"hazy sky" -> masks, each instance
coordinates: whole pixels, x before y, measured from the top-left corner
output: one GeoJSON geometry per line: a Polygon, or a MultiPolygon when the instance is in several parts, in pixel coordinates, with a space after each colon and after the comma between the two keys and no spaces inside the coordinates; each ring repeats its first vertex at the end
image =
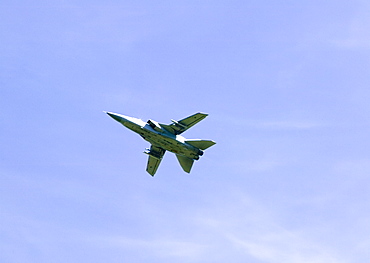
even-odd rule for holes
{"type": "Polygon", "coordinates": [[[32,1],[2,0],[0,8],[0,262],[136,262],[171,263],[175,262],[328,263],[364,263],[370,259],[370,102],[370,1],[319,0],[173,1],[32,1]],[[145,172],[147,155],[141,153],[150,145],[102,112],[111,111],[146,120],[150,118],[162,123],[170,123],[170,119],[180,119],[197,112],[209,113],[207,118],[183,134],[186,138],[211,139],[217,141],[193,167],[191,174],[184,173],[173,154],[167,152],[154,178],[145,172]]]}

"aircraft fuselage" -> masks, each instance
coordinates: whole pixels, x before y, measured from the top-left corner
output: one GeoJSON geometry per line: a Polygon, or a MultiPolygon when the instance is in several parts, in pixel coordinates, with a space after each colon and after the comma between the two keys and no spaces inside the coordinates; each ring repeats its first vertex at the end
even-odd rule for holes
{"type": "Polygon", "coordinates": [[[148,155],[148,159],[146,171],[152,176],[155,174],[166,151],[174,153],[182,168],[186,173],[190,173],[195,159],[197,161],[202,154],[203,156],[203,151],[217,143],[211,140],[193,139],[186,139],[179,135],[205,118],[208,114],[199,112],[177,121],[172,119],[172,124],[165,124],[159,123],[153,120],[149,120],[145,122],[140,119],[119,114],[110,112],[106,112],[107,114],[118,122],[139,135],[151,144],[150,147],[143,152],[148,155]]]}
{"type": "Polygon", "coordinates": [[[146,123],[140,119],[135,118],[126,116],[119,114],[112,115],[108,113],[113,118],[129,129],[140,135],[144,139],[153,145],[154,145],[174,153],[180,155],[196,160],[199,160],[199,156],[203,155],[203,151],[185,142],[185,138],[182,136],[173,134],[160,127],[160,125],[151,120],[146,123]]]}

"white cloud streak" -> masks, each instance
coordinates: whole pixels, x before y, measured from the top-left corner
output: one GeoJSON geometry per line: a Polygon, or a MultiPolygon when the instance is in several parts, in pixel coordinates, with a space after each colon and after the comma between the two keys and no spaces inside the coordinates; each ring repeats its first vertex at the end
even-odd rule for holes
{"type": "MultiPolygon", "coordinates": [[[[185,222],[179,217],[171,218],[181,225],[186,223],[192,231],[185,234],[179,229],[182,234],[172,231],[170,236],[166,236],[166,231],[160,232],[163,236],[159,234],[151,239],[132,238],[123,236],[98,236],[87,238],[96,245],[118,247],[126,251],[142,251],[156,258],[162,258],[163,262],[174,260],[178,262],[223,262],[228,259],[233,259],[233,262],[244,262],[248,258],[248,262],[289,263],[322,263],[326,262],[337,263],[347,262],[339,258],[338,254],[316,240],[312,240],[304,228],[297,230],[287,228],[280,224],[274,215],[259,205],[254,200],[249,200],[246,196],[234,195],[232,200],[221,200],[216,197],[214,201],[207,202],[207,207],[198,211],[190,221],[185,222]]],[[[188,212],[194,214],[193,210],[188,212]]]]}
{"type": "Polygon", "coordinates": [[[340,48],[349,49],[359,49],[361,50],[366,49],[370,49],[370,20],[369,16],[370,10],[370,6],[368,1],[361,1],[361,4],[360,4],[356,14],[355,14],[352,19],[348,24],[346,29],[345,27],[344,37],[340,39],[333,40],[332,43],[336,46],[340,48]]]}

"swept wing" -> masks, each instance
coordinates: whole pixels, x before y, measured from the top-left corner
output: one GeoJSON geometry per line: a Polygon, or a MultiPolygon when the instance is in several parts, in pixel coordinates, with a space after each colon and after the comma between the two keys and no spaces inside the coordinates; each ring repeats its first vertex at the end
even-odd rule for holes
{"type": "Polygon", "coordinates": [[[208,116],[208,114],[202,113],[197,113],[178,121],[172,120],[172,124],[169,125],[159,124],[168,131],[174,134],[180,134],[184,132],[188,129],[196,124],[208,116]]]}

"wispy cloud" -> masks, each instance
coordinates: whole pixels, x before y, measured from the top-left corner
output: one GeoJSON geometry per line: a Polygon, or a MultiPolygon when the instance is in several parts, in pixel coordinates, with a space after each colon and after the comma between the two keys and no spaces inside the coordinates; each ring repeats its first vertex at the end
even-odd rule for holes
{"type": "Polygon", "coordinates": [[[283,229],[275,229],[275,231],[267,233],[262,233],[258,236],[241,237],[236,234],[228,235],[229,240],[247,254],[249,254],[256,258],[265,262],[275,263],[279,262],[296,263],[318,263],[331,262],[335,263],[344,262],[321,247],[313,244],[303,239],[298,235],[283,229]]]}
{"type": "Polygon", "coordinates": [[[369,19],[370,6],[369,2],[365,1],[361,1],[358,10],[352,19],[348,24],[344,31],[344,38],[336,39],[331,42],[338,47],[342,48],[351,49],[370,49],[370,17],[369,19]]]}
{"type": "Polygon", "coordinates": [[[303,130],[315,128],[322,126],[320,124],[308,121],[264,121],[266,122],[255,123],[255,127],[263,128],[278,129],[294,129],[303,130]]]}
{"type": "Polygon", "coordinates": [[[146,254],[157,258],[180,259],[195,260],[199,258],[203,258],[203,252],[206,247],[206,245],[198,243],[195,241],[191,241],[181,240],[174,238],[158,238],[150,239],[146,238],[144,239],[132,238],[121,236],[102,236],[93,238],[89,237],[86,241],[91,243],[95,246],[99,246],[120,248],[121,250],[138,251],[145,251],[146,254]]]}
{"type": "Polygon", "coordinates": [[[228,162],[228,166],[236,169],[236,171],[247,171],[262,172],[271,171],[286,164],[286,161],[280,159],[276,157],[270,156],[266,156],[258,159],[249,160],[241,159],[243,160],[232,161],[228,162]]]}
{"type": "Polygon", "coordinates": [[[328,124],[321,123],[314,120],[296,119],[291,119],[287,118],[287,119],[282,118],[273,120],[259,119],[260,120],[246,119],[241,119],[237,117],[228,115],[220,117],[225,120],[224,121],[229,123],[229,124],[237,127],[240,126],[253,128],[260,129],[267,129],[274,130],[278,129],[297,130],[306,130],[323,127],[328,124]]]}
{"type": "Polygon", "coordinates": [[[228,258],[233,258],[234,262],[241,262],[247,258],[251,262],[261,262],[278,263],[282,262],[293,263],[322,263],[327,262],[340,263],[344,262],[337,253],[318,240],[311,239],[307,229],[289,229],[280,224],[275,216],[261,205],[242,194],[235,194],[232,199],[224,200],[217,198],[206,205],[209,207],[196,211],[188,211],[196,216],[186,222],[178,217],[171,218],[180,225],[187,224],[192,231],[185,233],[180,228],[171,232],[171,236],[161,235],[159,234],[150,239],[133,238],[122,236],[102,236],[88,239],[98,246],[102,244],[106,246],[118,247],[126,251],[142,251],[148,255],[152,255],[163,260],[179,260],[183,262],[221,262],[228,258]]]}
{"type": "Polygon", "coordinates": [[[211,218],[204,218],[200,219],[200,223],[205,227],[209,227],[216,231],[218,246],[230,248],[234,253],[250,257],[262,262],[276,263],[280,262],[295,263],[318,263],[329,262],[338,263],[345,262],[333,251],[325,246],[310,238],[308,233],[304,228],[297,230],[289,229],[278,223],[276,216],[242,194],[239,201],[234,203],[221,214],[215,215],[211,218]]]}

